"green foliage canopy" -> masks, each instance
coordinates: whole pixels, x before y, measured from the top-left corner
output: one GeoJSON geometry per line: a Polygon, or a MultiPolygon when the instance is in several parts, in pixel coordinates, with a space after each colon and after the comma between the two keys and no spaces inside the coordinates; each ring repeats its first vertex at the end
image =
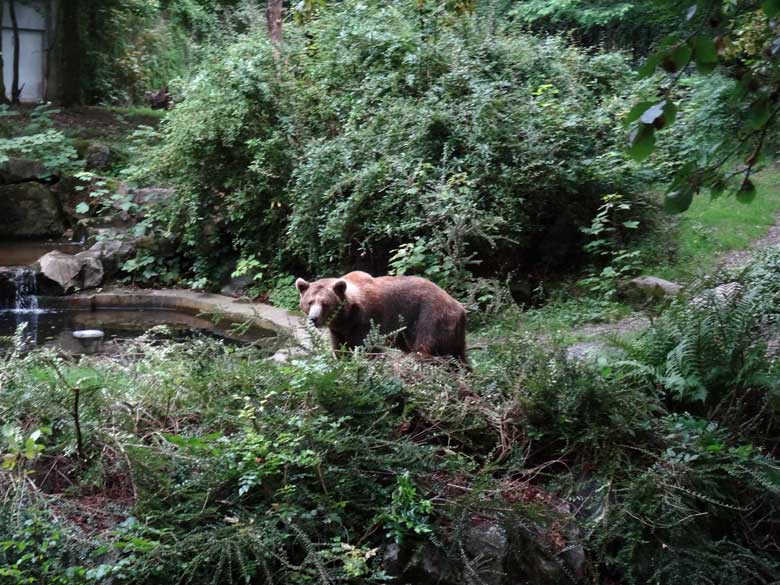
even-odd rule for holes
{"type": "Polygon", "coordinates": [[[319,273],[355,264],[383,271],[392,252],[412,243],[430,251],[429,266],[451,257],[458,271],[482,263],[480,271],[507,270],[539,261],[555,263],[571,252],[578,226],[588,225],[603,193],[631,190],[632,167],[620,154],[619,121],[629,66],[620,54],[588,54],[557,39],[518,34],[473,16],[417,18],[412,8],[399,4],[345,2],[328,8],[306,24],[286,28],[284,54],[276,61],[264,33],[246,35],[208,60],[166,122],[157,170],[177,187],[181,196],[163,216],[200,273],[215,276],[216,258],[233,253],[282,268],[300,268],[319,273]]]}
{"type": "Polygon", "coordinates": [[[735,2],[715,0],[703,0],[692,5],[679,18],[688,25],[679,32],[665,37],[638,70],[640,77],[648,77],[657,73],[656,94],[651,101],[637,103],[625,121],[632,126],[629,135],[629,152],[637,160],[645,160],[654,150],[656,132],[675,123],[678,101],[686,95],[678,88],[694,68],[701,75],[719,74],[718,83],[722,90],[717,103],[720,108],[705,108],[728,122],[718,126],[719,132],[707,132],[704,119],[693,125],[697,135],[705,138],[703,147],[680,166],[667,191],[666,207],[669,212],[684,212],[700,189],[708,189],[714,197],[730,188],[739,202],[748,203],[755,197],[755,187],[751,178],[767,155],[777,149],[778,114],[780,110],[780,30],[776,17],[780,14],[780,5],[773,1],[757,2],[735,2]]]}

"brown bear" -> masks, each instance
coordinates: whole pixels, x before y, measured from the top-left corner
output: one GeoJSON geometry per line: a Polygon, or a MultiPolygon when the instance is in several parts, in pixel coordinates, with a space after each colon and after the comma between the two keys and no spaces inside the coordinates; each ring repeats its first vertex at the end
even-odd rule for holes
{"type": "Polygon", "coordinates": [[[340,278],[326,278],[310,283],[300,278],[295,283],[300,295],[300,308],[315,327],[327,326],[330,332],[334,351],[354,348],[363,345],[373,323],[386,335],[401,330],[389,342],[403,352],[414,352],[427,356],[453,357],[467,366],[465,345],[466,313],[463,305],[433,283],[423,278],[411,276],[387,276],[374,278],[366,272],[354,271],[340,278]]]}

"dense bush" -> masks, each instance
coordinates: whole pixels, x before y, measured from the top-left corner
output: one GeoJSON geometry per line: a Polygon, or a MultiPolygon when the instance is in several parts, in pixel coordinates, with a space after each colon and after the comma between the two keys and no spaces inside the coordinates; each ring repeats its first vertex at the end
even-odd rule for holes
{"type": "Polygon", "coordinates": [[[246,35],[208,60],[166,122],[158,169],[179,189],[179,197],[165,215],[199,275],[217,279],[229,252],[279,269],[304,269],[318,274],[358,266],[383,272],[392,256],[410,271],[424,272],[436,266],[439,280],[471,270],[488,274],[522,267],[561,264],[576,247],[579,226],[588,225],[602,194],[632,190],[631,169],[619,152],[617,121],[623,110],[622,96],[630,69],[620,54],[589,54],[558,39],[527,36],[490,20],[465,16],[440,22],[437,16],[418,17],[403,4],[345,2],[328,8],[312,21],[285,29],[286,43],[278,60],[263,33],[246,35]]]}
{"type": "Polygon", "coordinates": [[[632,51],[641,56],[663,34],[680,26],[680,15],[676,4],[651,0],[526,0],[522,2],[507,3],[510,16],[540,32],[549,34],[563,32],[571,35],[579,42],[589,45],[603,45],[632,51]]]}
{"type": "Polygon", "coordinates": [[[79,17],[79,31],[82,57],[81,96],[86,103],[113,104],[142,103],[146,91],[157,90],[174,79],[185,76],[193,61],[194,38],[200,32],[213,26],[214,17],[193,0],[180,0],[176,2],[137,0],[83,0],[79,17]]]}

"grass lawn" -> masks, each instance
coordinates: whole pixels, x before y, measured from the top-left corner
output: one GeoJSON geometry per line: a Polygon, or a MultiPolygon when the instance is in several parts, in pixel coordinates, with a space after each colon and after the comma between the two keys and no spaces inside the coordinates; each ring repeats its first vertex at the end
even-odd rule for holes
{"type": "Polygon", "coordinates": [[[712,200],[706,195],[696,197],[690,209],[676,219],[678,227],[672,232],[678,247],[675,261],[668,265],[658,265],[648,272],[671,280],[685,282],[714,269],[721,255],[725,252],[749,248],[752,242],[762,237],[775,222],[780,209],[780,167],[770,167],[753,177],[757,187],[757,196],[751,204],[741,204],[732,196],[712,200]]]}

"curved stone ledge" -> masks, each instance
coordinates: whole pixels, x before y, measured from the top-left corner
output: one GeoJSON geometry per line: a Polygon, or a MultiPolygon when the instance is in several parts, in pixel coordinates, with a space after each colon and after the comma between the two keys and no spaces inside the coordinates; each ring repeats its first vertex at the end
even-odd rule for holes
{"type": "Polygon", "coordinates": [[[39,297],[39,302],[42,307],[55,308],[69,308],[86,310],[109,309],[145,309],[177,311],[194,315],[201,314],[212,314],[226,320],[241,322],[253,320],[255,325],[272,330],[279,334],[292,336],[298,343],[305,344],[308,338],[301,318],[288,311],[262,303],[242,302],[230,297],[208,293],[201,293],[184,289],[104,289],[99,292],[84,292],[62,297],[39,297]]]}

